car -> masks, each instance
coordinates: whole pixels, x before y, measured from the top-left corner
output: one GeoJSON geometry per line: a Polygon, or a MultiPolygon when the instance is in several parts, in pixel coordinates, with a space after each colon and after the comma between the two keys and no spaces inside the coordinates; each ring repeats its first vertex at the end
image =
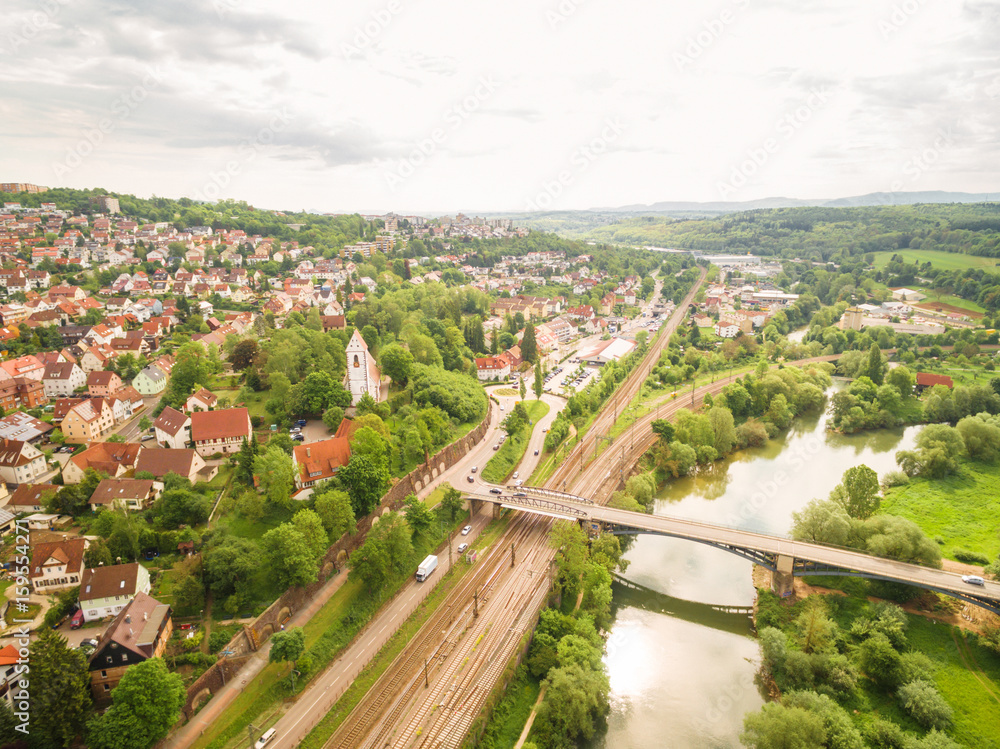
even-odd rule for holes
{"type": "Polygon", "coordinates": [[[468,476],[467,477],[467,481],[470,483],[474,483],[474,477],[470,475],[468,476]]]}
{"type": "Polygon", "coordinates": [[[501,411],[504,411],[505,409],[504,405],[501,404],[499,407],[501,411]]]}
{"type": "Polygon", "coordinates": [[[470,471],[472,473],[476,473],[478,469],[477,466],[473,466],[470,471]]]}
{"type": "Polygon", "coordinates": [[[472,528],[472,526],[471,525],[467,525],[461,529],[461,535],[467,535],[471,532],[472,528]]]}
{"type": "Polygon", "coordinates": [[[300,419],[296,421],[296,425],[300,427],[305,427],[307,424],[307,420],[303,419],[300,419]]]}
{"type": "Polygon", "coordinates": [[[468,543],[461,543],[457,548],[457,552],[460,554],[464,553],[467,549],[468,549],[469,545],[468,543]]]}
{"type": "Polygon", "coordinates": [[[985,581],[983,577],[975,575],[962,575],[962,581],[968,584],[983,586],[985,585],[985,581]]]}
{"type": "Polygon", "coordinates": [[[96,649],[98,645],[98,640],[91,638],[82,640],[80,646],[83,647],[85,646],[92,649],[96,649]]]}
{"type": "Polygon", "coordinates": [[[301,433],[302,430],[301,427],[294,427],[289,430],[290,435],[291,434],[296,434],[301,433]]]}
{"type": "Polygon", "coordinates": [[[151,434],[146,434],[141,436],[140,441],[147,441],[153,439],[155,439],[155,435],[151,434]]]}
{"type": "Polygon", "coordinates": [[[512,495],[515,497],[524,498],[528,495],[524,492],[516,492],[512,495]]]}
{"type": "Polygon", "coordinates": [[[499,495],[503,492],[498,488],[494,487],[489,489],[490,493],[498,495],[499,495]]]}
{"type": "Polygon", "coordinates": [[[305,437],[303,433],[298,433],[293,435],[292,434],[291,438],[293,441],[297,441],[301,442],[305,441],[305,437]]]}
{"type": "Polygon", "coordinates": [[[499,450],[500,446],[500,444],[498,443],[493,446],[493,450],[495,451],[499,450]]]}
{"type": "Polygon", "coordinates": [[[516,479],[519,477],[519,472],[516,472],[516,470],[513,474],[513,478],[516,479]]]}
{"type": "Polygon", "coordinates": [[[515,486],[520,486],[523,484],[523,480],[522,480],[519,479],[514,481],[515,486]]]}

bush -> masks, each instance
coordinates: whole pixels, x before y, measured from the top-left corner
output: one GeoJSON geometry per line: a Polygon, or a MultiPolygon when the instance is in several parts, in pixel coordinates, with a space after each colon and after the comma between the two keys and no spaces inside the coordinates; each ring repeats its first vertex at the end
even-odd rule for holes
{"type": "Polygon", "coordinates": [[[955,559],[961,562],[969,564],[976,564],[984,566],[990,564],[990,558],[980,553],[974,552],[964,549],[957,549],[952,552],[955,559]]]}
{"type": "Polygon", "coordinates": [[[900,470],[893,470],[886,473],[883,477],[881,483],[883,488],[887,488],[905,485],[909,483],[910,479],[906,473],[900,470]]]}
{"type": "Polygon", "coordinates": [[[952,715],[952,709],[945,701],[932,683],[924,680],[917,680],[904,685],[897,691],[897,696],[903,708],[919,723],[926,728],[943,729],[951,723],[952,715]]]}

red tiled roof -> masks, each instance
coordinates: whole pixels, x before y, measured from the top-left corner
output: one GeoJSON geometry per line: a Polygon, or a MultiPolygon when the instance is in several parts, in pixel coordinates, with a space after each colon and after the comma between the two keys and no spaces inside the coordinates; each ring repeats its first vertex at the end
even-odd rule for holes
{"type": "Polygon", "coordinates": [[[196,442],[207,440],[223,439],[237,437],[250,437],[251,428],[248,409],[244,407],[211,411],[197,411],[191,415],[191,426],[192,440],[196,442]]]}
{"type": "Polygon", "coordinates": [[[953,382],[950,376],[928,373],[918,372],[916,376],[916,385],[926,387],[931,387],[935,385],[943,385],[949,388],[953,388],[953,382]]]}
{"type": "MultiPolygon", "coordinates": [[[[332,477],[337,469],[347,464],[350,459],[351,453],[349,442],[347,437],[338,437],[305,445],[295,445],[294,450],[295,461],[300,465],[301,478],[303,482],[316,481],[321,481],[332,477]]],[[[341,428],[344,426],[342,421],[341,428]]]]}
{"type": "Polygon", "coordinates": [[[31,578],[41,577],[42,573],[42,566],[49,557],[54,557],[67,565],[67,570],[75,571],[82,569],[83,559],[86,542],[85,538],[73,538],[60,541],[34,544],[31,549],[32,554],[29,574],[31,578]]]}

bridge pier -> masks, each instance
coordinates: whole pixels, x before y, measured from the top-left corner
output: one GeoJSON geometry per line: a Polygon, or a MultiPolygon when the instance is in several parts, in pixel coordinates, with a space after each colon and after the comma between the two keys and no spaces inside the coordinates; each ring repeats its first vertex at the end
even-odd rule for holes
{"type": "Polygon", "coordinates": [[[772,592],[783,598],[793,594],[793,584],[794,578],[792,573],[794,562],[794,558],[786,555],[778,555],[776,561],[776,569],[772,574],[772,592]]]}

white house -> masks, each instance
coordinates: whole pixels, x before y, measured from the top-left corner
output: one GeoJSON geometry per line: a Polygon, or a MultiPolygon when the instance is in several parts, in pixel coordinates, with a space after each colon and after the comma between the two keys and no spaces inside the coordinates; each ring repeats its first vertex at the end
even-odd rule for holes
{"type": "Polygon", "coordinates": [[[44,454],[30,443],[17,440],[5,439],[0,439],[0,476],[6,483],[14,485],[33,483],[48,470],[44,454]]]}
{"type": "Polygon", "coordinates": [[[86,385],[87,381],[87,374],[77,364],[69,362],[57,362],[46,365],[42,380],[45,395],[50,398],[69,397],[78,389],[86,385]]]}
{"type": "Polygon", "coordinates": [[[156,442],[166,448],[181,449],[185,448],[191,439],[190,431],[191,419],[185,414],[170,407],[166,407],[154,423],[156,442]]]}
{"type": "Polygon", "coordinates": [[[128,563],[84,570],[81,577],[79,599],[85,622],[89,622],[116,615],[140,592],[149,594],[151,587],[149,572],[142,566],[137,563],[128,563]]]}

